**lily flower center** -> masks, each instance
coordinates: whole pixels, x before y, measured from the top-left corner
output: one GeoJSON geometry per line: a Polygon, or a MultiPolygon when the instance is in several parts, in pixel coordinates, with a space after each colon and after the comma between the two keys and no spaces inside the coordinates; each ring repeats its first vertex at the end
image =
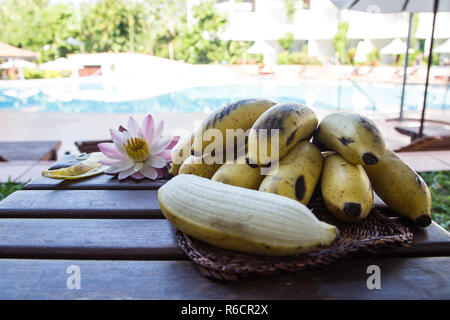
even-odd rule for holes
{"type": "Polygon", "coordinates": [[[136,162],[141,162],[146,160],[150,155],[149,148],[145,140],[135,137],[127,140],[123,145],[125,149],[127,154],[130,158],[131,159],[136,162]]]}

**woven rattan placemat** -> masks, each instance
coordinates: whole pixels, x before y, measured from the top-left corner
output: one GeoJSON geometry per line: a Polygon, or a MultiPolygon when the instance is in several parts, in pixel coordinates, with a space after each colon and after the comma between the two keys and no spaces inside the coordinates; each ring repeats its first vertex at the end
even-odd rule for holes
{"type": "Polygon", "coordinates": [[[389,217],[376,208],[372,209],[368,217],[356,223],[343,222],[338,220],[328,212],[319,197],[309,205],[315,215],[321,220],[334,225],[339,229],[340,238],[333,245],[325,249],[311,252],[306,254],[284,257],[276,257],[260,256],[236,252],[215,247],[188,236],[178,230],[175,231],[178,244],[199,269],[203,276],[221,280],[236,281],[242,277],[274,274],[285,271],[295,272],[310,267],[329,264],[350,254],[361,250],[372,251],[376,248],[390,246],[407,246],[411,243],[413,235],[400,219],[389,217]]]}

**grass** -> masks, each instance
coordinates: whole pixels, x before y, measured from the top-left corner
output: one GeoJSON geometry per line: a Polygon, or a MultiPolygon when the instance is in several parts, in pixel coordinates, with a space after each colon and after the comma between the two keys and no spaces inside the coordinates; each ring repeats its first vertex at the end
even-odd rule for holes
{"type": "MultiPolygon", "coordinates": [[[[450,171],[437,171],[433,172],[420,173],[420,174],[429,187],[432,198],[432,219],[448,231],[450,231],[450,171]]],[[[0,183],[0,201],[13,192],[19,190],[23,187],[24,183],[16,183],[9,181],[6,183],[0,183]]]]}
{"type": "Polygon", "coordinates": [[[450,231],[450,171],[438,171],[434,172],[419,173],[425,181],[429,187],[432,198],[432,208],[431,208],[433,220],[438,223],[444,228],[448,231],[450,231]]]}
{"type": "Polygon", "coordinates": [[[15,191],[19,190],[26,184],[24,183],[16,183],[9,180],[8,182],[4,183],[0,183],[0,201],[7,197],[7,196],[15,191]]]}

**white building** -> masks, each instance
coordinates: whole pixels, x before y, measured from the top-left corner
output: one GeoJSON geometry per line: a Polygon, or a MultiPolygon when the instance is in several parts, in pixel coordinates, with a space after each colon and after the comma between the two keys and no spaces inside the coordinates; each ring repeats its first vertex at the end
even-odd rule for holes
{"type": "MultiPolygon", "coordinates": [[[[217,9],[228,17],[228,26],[220,38],[228,40],[255,41],[259,40],[267,43],[279,52],[282,50],[277,41],[288,32],[294,33],[295,41],[292,50],[299,50],[307,43],[309,55],[315,56],[324,61],[331,61],[334,55],[333,39],[337,31],[339,22],[349,22],[349,28],[347,36],[349,40],[349,46],[356,48],[359,41],[369,39],[375,47],[380,49],[387,45],[395,38],[406,39],[408,33],[409,13],[404,12],[391,14],[369,13],[350,10],[339,10],[330,0],[300,0],[296,2],[296,10],[291,20],[287,18],[285,0],[218,0],[216,4],[217,9]]],[[[435,46],[439,45],[450,38],[450,13],[438,13],[435,32],[435,46]]],[[[420,13],[416,37],[425,41],[426,53],[431,33],[432,13],[420,13]]],[[[191,6],[203,0],[187,0],[188,16],[191,11],[191,6]]],[[[376,12],[375,6],[372,11],[376,12]]]]}

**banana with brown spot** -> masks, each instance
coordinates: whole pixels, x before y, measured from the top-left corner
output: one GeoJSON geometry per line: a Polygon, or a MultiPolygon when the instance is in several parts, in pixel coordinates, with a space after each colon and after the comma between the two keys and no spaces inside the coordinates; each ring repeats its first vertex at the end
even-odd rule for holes
{"type": "Polygon", "coordinates": [[[276,172],[269,172],[260,185],[259,190],[260,191],[278,194],[298,201],[307,206],[319,180],[323,164],[322,154],[316,146],[307,141],[300,141],[293,149],[289,151],[287,155],[280,160],[278,168],[276,172]]]}
{"type": "Polygon", "coordinates": [[[363,166],[373,186],[374,190],[381,199],[394,211],[401,215],[410,219],[420,226],[425,227],[431,224],[431,196],[428,187],[422,178],[412,169],[396,154],[390,150],[386,150],[383,156],[376,165],[368,166],[363,166]]]}
{"type": "Polygon", "coordinates": [[[215,111],[205,118],[200,126],[196,129],[192,151],[194,155],[199,156],[203,155],[204,148],[214,141],[205,141],[205,133],[210,129],[215,129],[219,130],[223,138],[223,150],[226,150],[226,129],[242,129],[244,132],[251,128],[254,122],[258,119],[260,115],[277,103],[266,99],[243,99],[228,104],[215,111]]]}
{"type": "Polygon", "coordinates": [[[326,157],[324,161],[324,165],[320,184],[323,199],[328,210],[341,220],[346,221],[357,221],[366,217],[369,213],[373,205],[373,191],[369,179],[362,166],[351,164],[338,154],[334,154],[326,157]]]}
{"type": "Polygon", "coordinates": [[[338,152],[346,160],[351,163],[359,165],[375,165],[382,156],[385,150],[385,141],[380,131],[375,124],[369,119],[358,114],[343,112],[341,113],[333,113],[328,115],[322,120],[317,129],[314,137],[313,142],[321,148],[338,152]]]}
{"type": "Polygon", "coordinates": [[[310,138],[317,126],[318,122],[317,117],[313,110],[303,105],[295,103],[283,103],[274,106],[262,114],[254,124],[249,132],[248,143],[248,156],[247,163],[251,166],[270,166],[271,163],[283,158],[299,141],[310,138]],[[274,136],[272,136],[272,130],[278,130],[278,137],[279,141],[278,145],[272,146],[271,141],[274,136]]]}

